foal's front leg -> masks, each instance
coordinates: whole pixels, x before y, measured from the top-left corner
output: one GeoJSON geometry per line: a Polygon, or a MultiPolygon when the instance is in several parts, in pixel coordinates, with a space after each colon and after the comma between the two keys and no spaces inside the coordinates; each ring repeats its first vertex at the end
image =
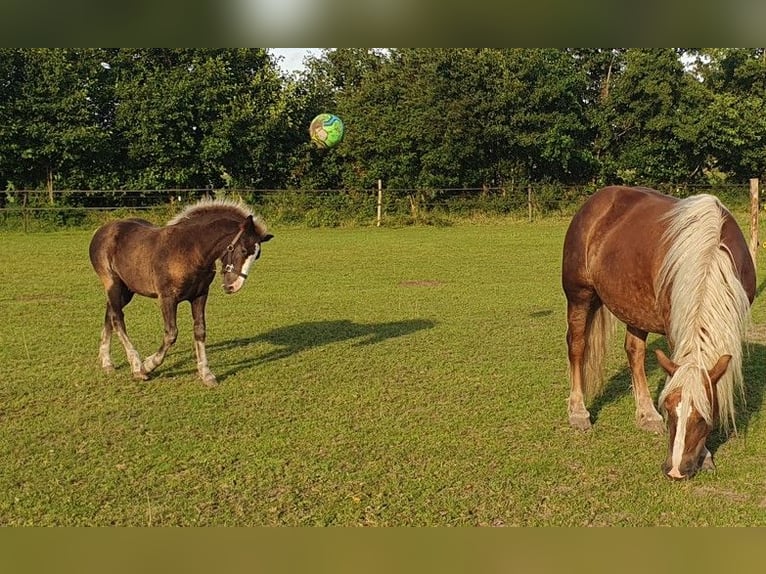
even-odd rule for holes
{"type": "Polygon", "coordinates": [[[178,332],[177,327],[177,302],[171,299],[161,298],[160,303],[162,313],[165,325],[163,342],[157,352],[145,359],[143,363],[143,371],[148,374],[158,367],[164,361],[167,351],[176,341],[178,332]]]}
{"type": "Polygon", "coordinates": [[[194,330],[195,348],[197,359],[197,366],[199,375],[203,382],[206,386],[213,387],[217,385],[216,378],[210,370],[208,364],[205,345],[206,335],[205,308],[208,294],[206,293],[191,301],[192,313],[194,324],[194,330]]]}

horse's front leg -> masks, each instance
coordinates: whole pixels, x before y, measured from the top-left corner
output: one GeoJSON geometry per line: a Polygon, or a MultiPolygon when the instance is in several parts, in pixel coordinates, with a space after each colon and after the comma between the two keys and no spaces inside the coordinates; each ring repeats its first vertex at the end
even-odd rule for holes
{"type": "Polygon", "coordinates": [[[157,352],[145,359],[143,363],[143,371],[148,374],[158,367],[164,361],[167,351],[176,341],[178,332],[177,327],[177,301],[166,298],[160,298],[160,304],[165,326],[163,342],[157,352]]]}
{"type": "Polygon", "coordinates": [[[629,326],[626,333],[625,346],[632,377],[632,384],[636,407],[636,423],[640,429],[656,433],[664,433],[665,426],[662,416],[657,412],[649,391],[645,371],[645,356],[647,332],[629,326]]]}
{"type": "Polygon", "coordinates": [[[204,293],[191,301],[192,314],[194,325],[194,330],[195,348],[197,359],[197,366],[199,375],[203,382],[206,386],[213,387],[217,385],[216,378],[209,369],[205,346],[206,334],[205,308],[208,294],[204,293]]]}

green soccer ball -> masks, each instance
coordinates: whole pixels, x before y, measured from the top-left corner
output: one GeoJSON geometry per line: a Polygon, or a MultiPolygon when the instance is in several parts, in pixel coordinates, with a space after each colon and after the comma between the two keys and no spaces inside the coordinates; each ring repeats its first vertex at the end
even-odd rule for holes
{"type": "Polygon", "coordinates": [[[323,113],[315,117],[312,121],[309,128],[309,133],[312,141],[321,149],[331,148],[339,144],[342,140],[344,136],[344,126],[340,118],[335,115],[327,113],[323,113]]]}

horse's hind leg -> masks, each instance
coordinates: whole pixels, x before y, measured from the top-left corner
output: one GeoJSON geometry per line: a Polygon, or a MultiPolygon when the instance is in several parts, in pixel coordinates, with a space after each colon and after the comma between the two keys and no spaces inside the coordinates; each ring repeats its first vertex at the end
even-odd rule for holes
{"type": "Polygon", "coordinates": [[[198,297],[192,301],[192,314],[194,322],[194,330],[195,348],[197,359],[198,372],[200,377],[205,385],[212,387],[217,385],[216,378],[209,369],[205,346],[206,338],[205,305],[206,307],[207,294],[198,297]]]}
{"type": "MultiPolygon", "coordinates": [[[[141,359],[129,338],[126,331],[123,309],[131,300],[134,294],[121,282],[117,281],[110,286],[107,290],[108,305],[107,306],[107,317],[111,324],[112,329],[116,331],[119,338],[125,350],[134,378],[145,380],[148,378],[142,369],[141,359]]],[[[101,335],[103,336],[107,330],[106,325],[101,335]]],[[[102,338],[102,350],[104,342],[102,338]]]]}
{"type": "Polygon", "coordinates": [[[657,411],[649,392],[645,371],[645,356],[647,332],[628,326],[625,339],[625,349],[631,371],[632,385],[636,406],[636,423],[639,428],[651,432],[660,433],[664,432],[664,422],[662,417],[657,411]]]}
{"type": "Polygon", "coordinates": [[[109,308],[109,304],[107,304],[104,323],[101,334],[99,349],[99,360],[103,369],[110,373],[114,371],[114,365],[111,359],[110,352],[111,345],[112,325],[109,308]]]}
{"type": "Polygon", "coordinates": [[[148,374],[155,369],[164,361],[166,354],[169,349],[176,341],[178,332],[177,327],[177,301],[167,298],[160,298],[160,304],[165,325],[163,341],[157,352],[146,358],[143,364],[143,371],[148,374]]]}
{"type": "Polygon", "coordinates": [[[585,388],[583,375],[586,347],[586,329],[592,314],[592,295],[579,300],[573,298],[568,301],[567,314],[568,329],[567,334],[568,357],[569,363],[570,392],[568,400],[568,414],[570,426],[580,430],[587,430],[591,428],[590,414],[585,405],[585,388]]]}

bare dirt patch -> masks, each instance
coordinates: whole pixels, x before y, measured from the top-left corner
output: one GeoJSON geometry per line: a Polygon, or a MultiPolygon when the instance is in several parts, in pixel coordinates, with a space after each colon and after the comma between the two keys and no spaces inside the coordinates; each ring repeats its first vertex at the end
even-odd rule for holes
{"type": "Polygon", "coordinates": [[[746,337],[747,341],[766,343],[766,324],[759,324],[757,325],[751,325],[747,332],[746,337]]]}
{"type": "Polygon", "coordinates": [[[732,502],[736,502],[743,503],[748,501],[749,499],[748,495],[731,490],[723,489],[707,486],[694,487],[694,493],[701,496],[723,498],[732,502]]]}

